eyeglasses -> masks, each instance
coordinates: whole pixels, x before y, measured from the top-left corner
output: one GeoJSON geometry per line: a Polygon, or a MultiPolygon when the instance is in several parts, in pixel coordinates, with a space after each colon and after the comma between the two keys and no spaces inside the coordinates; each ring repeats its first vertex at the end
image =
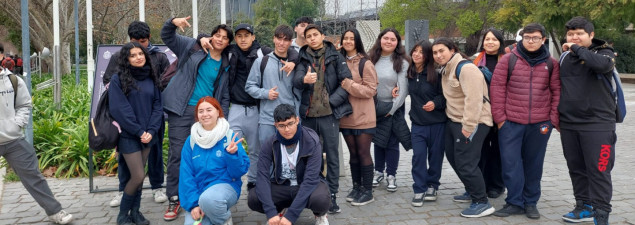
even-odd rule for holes
{"type": "Polygon", "coordinates": [[[277,124],[276,127],[281,130],[285,130],[286,128],[290,128],[296,124],[296,121],[291,121],[293,122],[290,122],[286,124],[277,124]]]}
{"type": "Polygon", "coordinates": [[[534,36],[536,37],[523,36],[523,40],[526,41],[530,41],[530,40],[534,42],[538,42],[542,40],[543,37],[534,36]]]}

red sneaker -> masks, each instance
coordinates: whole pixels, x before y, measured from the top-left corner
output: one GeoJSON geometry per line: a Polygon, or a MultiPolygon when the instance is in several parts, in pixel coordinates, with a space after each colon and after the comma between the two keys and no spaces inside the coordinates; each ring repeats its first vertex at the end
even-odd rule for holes
{"type": "Polygon", "coordinates": [[[167,209],[164,215],[164,220],[167,221],[171,221],[176,219],[177,218],[180,211],[181,209],[179,200],[173,201],[173,199],[170,199],[168,208],[167,209]]]}

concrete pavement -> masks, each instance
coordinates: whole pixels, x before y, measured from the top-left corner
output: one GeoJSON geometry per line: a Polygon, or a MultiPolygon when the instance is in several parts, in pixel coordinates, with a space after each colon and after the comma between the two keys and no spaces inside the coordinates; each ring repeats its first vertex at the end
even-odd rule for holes
{"type": "MultiPolygon", "coordinates": [[[[531,220],[523,216],[514,216],[503,218],[492,216],[473,219],[463,218],[458,214],[469,204],[452,202],[452,196],[464,192],[463,186],[448,163],[444,161],[438,201],[434,202],[426,202],[423,207],[411,207],[410,202],[413,196],[412,189],[411,165],[412,151],[402,151],[397,176],[398,191],[393,193],[387,192],[385,182],[374,191],[376,201],[365,206],[355,207],[345,202],[344,198],[352,186],[349,174],[348,163],[341,165],[348,175],[340,178],[340,190],[338,201],[343,213],[328,216],[330,224],[391,224],[395,225],[434,224],[565,224],[561,219],[561,215],[573,209],[574,202],[571,184],[561,146],[559,133],[554,131],[548,145],[542,182],[542,197],[538,204],[542,217],[538,220],[531,220]]],[[[635,131],[635,84],[624,84],[626,98],[629,112],[625,122],[618,125],[617,134],[616,162],[613,171],[613,211],[610,218],[611,224],[635,224],[635,178],[632,174],[632,168],[635,168],[635,153],[632,149],[635,144],[635,139],[631,137],[635,131]]],[[[76,224],[115,224],[118,208],[109,208],[108,203],[114,193],[89,193],[88,178],[60,179],[48,178],[48,182],[55,195],[66,210],[74,215],[76,224]]],[[[44,212],[35,202],[19,182],[0,184],[0,224],[50,224],[44,212]]],[[[234,225],[263,225],[267,222],[264,215],[249,210],[246,203],[246,190],[245,186],[238,204],[232,209],[234,225]]],[[[183,224],[183,212],[177,221],[166,222],[161,218],[167,203],[160,204],[152,202],[150,190],[144,190],[142,200],[142,213],[154,224],[168,224],[172,225],[183,224]]],[[[95,177],[95,184],[101,188],[116,187],[117,179],[113,177],[95,177]]],[[[313,214],[308,210],[304,210],[297,224],[314,224],[313,214]]],[[[498,209],[504,205],[504,195],[496,199],[490,199],[492,204],[498,209]]],[[[345,162],[348,162],[348,155],[345,151],[345,162]]]]}

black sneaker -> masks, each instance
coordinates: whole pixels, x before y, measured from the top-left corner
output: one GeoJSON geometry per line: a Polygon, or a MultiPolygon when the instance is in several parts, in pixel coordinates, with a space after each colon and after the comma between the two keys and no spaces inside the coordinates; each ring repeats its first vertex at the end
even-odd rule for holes
{"type": "Polygon", "coordinates": [[[576,201],[576,204],[574,209],[570,212],[562,216],[562,219],[567,222],[575,223],[586,222],[590,222],[594,220],[593,217],[593,208],[590,204],[585,204],[581,201],[576,201]]]}
{"type": "Polygon", "coordinates": [[[495,198],[493,199],[500,197],[504,192],[504,190],[502,191],[491,190],[487,192],[487,193],[488,198],[495,198]]]}
{"type": "Polygon", "coordinates": [[[426,192],[425,191],[424,200],[427,201],[436,201],[437,199],[437,191],[433,186],[429,186],[426,192]]]}
{"type": "Polygon", "coordinates": [[[517,215],[524,214],[526,210],[518,206],[509,204],[505,204],[503,208],[499,210],[494,212],[493,215],[500,217],[507,217],[511,215],[517,215]]]}
{"type": "Polygon", "coordinates": [[[360,186],[354,186],[350,193],[347,195],[345,200],[348,202],[352,202],[359,197],[360,193],[360,186]]]}
{"type": "Polygon", "coordinates": [[[531,219],[538,219],[540,218],[540,214],[538,210],[537,209],[536,205],[525,205],[525,212],[527,217],[531,219]]]}
{"type": "Polygon", "coordinates": [[[472,200],[468,192],[465,192],[461,195],[457,195],[453,197],[453,201],[458,202],[467,203],[472,202],[472,200]]]}
{"type": "Polygon", "coordinates": [[[333,214],[342,212],[339,206],[337,205],[336,198],[336,194],[334,193],[332,194],[331,195],[331,207],[330,205],[328,213],[333,214]]]}
{"type": "Polygon", "coordinates": [[[603,210],[597,209],[595,209],[594,212],[594,224],[597,225],[608,225],[609,217],[609,212],[603,210]]]}
{"type": "Polygon", "coordinates": [[[374,201],[374,198],[372,193],[372,189],[368,190],[367,191],[364,187],[360,188],[359,194],[355,200],[350,203],[354,206],[361,206],[365,205],[374,201]]]}

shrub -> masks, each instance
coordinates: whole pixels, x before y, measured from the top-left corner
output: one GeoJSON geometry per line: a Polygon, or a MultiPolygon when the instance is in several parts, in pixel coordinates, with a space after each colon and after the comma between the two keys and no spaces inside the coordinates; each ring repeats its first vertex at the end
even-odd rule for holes
{"type": "Polygon", "coordinates": [[[617,70],[621,73],[635,73],[635,67],[631,65],[635,65],[635,37],[632,35],[623,35],[614,41],[613,47],[615,51],[618,55],[616,58],[616,64],[617,70]]]}

